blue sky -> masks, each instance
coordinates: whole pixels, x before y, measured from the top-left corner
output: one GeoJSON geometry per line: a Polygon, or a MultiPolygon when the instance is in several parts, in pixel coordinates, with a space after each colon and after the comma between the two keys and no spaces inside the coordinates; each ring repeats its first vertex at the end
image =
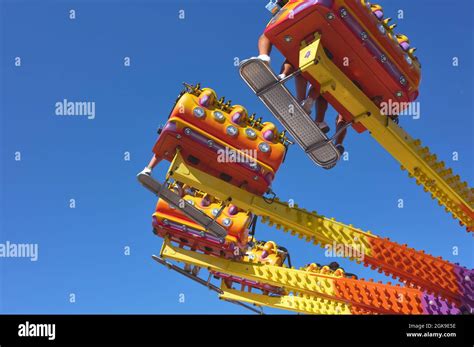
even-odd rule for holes
{"type": "MultiPolygon", "coordinates": [[[[154,197],[136,182],[135,174],[148,162],[156,136],[156,128],[165,122],[183,81],[200,82],[267,120],[274,119],[239,77],[233,58],[245,59],[256,54],[256,40],[270,18],[263,1],[43,1],[0,1],[1,69],[0,81],[1,147],[0,242],[35,243],[39,245],[39,260],[0,258],[0,313],[247,313],[240,308],[218,300],[214,293],[156,264],[149,256],[159,252],[162,241],[151,233],[151,216],[156,202],[154,197]],[[55,103],[63,100],[96,102],[96,117],[92,121],[82,117],[62,117],[55,115],[55,103]],[[69,20],[69,9],[76,10],[76,20],[69,20]],[[131,66],[124,67],[124,57],[131,57],[131,66]],[[76,209],[69,208],[69,199],[76,199],[76,209]],[[124,161],[125,151],[131,152],[131,161],[124,161]],[[76,294],[76,303],[69,303],[70,293],[76,294]],[[15,67],[15,57],[21,57],[21,67],[15,67]],[[185,19],[178,19],[179,10],[185,10],[185,19]],[[181,292],[186,296],[184,304],[178,301],[181,292]],[[20,151],[22,161],[15,161],[15,154],[20,151]],[[131,255],[124,255],[124,247],[130,247],[131,255]]],[[[350,158],[329,172],[315,166],[296,145],[292,147],[272,186],[281,199],[294,199],[299,205],[364,229],[472,268],[473,264],[473,239],[399,168],[399,164],[366,133],[358,134],[351,130],[345,142],[350,158]],[[396,202],[404,198],[405,208],[399,209],[396,202]],[[459,255],[453,255],[453,247],[459,247],[459,255]]],[[[401,124],[413,136],[420,139],[469,183],[473,182],[472,150],[473,76],[472,26],[473,1],[459,1],[454,8],[445,1],[386,1],[381,1],[387,16],[396,18],[397,9],[404,9],[404,20],[396,20],[399,32],[408,34],[422,63],[422,83],[420,91],[421,119],[402,118],[401,124]],[[459,57],[459,67],[452,67],[452,57],[459,57]],[[451,161],[453,151],[459,152],[459,161],[451,161]]],[[[290,249],[294,265],[301,266],[311,261],[328,262],[321,249],[260,224],[257,236],[262,239],[272,239],[290,249]]],[[[349,272],[386,281],[386,277],[343,259],[337,259],[349,272]]],[[[167,166],[160,164],[154,175],[162,180],[167,166]]],[[[277,69],[283,59],[275,50],[272,65],[277,69]]],[[[327,116],[331,123],[335,113],[331,109],[327,116]]]]}

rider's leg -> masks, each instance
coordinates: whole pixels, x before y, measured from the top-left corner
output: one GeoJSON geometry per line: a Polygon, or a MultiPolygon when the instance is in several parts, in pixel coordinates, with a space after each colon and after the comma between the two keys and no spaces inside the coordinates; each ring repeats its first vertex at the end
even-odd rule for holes
{"type": "Polygon", "coordinates": [[[328,103],[325,98],[320,95],[319,95],[316,100],[316,123],[321,130],[325,133],[329,132],[330,129],[326,122],[324,121],[326,112],[327,112],[328,107],[328,103]]]}
{"type": "MultiPolygon", "coordinates": [[[[336,137],[335,141],[336,143],[336,147],[339,151],[341,155],[344,153],[344,147],[342,144],[344,140],[347,133],[347,129],[345,129],[336,137]]],[[[346,123],[346,122],[340,113],[337,117],[336,120],[336,132],[343,127],[346,123]]]]}
{"type": "Polygon", "coordinates": [[[281,79],[285,78],[286,77],[291,74],[294,70],[293,66],[290,64],[288,60],[285,60],[282,65],[280,72],[281,73],[277,76],[281,79]]]}
{"type": "Polygon", "coordinates": [[[269,39],[263,34],[259,37],[258,44],[258,48],[259,54],[258,58],[266,62],[270,63],[270,55],[272,47],[272,45],[269,39]]]}
{"type": "Polygon", "coordinates": [[[312,107],[316,101],[316,117],[315,121],[319,128],[325,133],[329,132],[330,128],[324,120],[326,111],[327,111],[328,105],[327,101],[322,97],[317,89],[312,86],[308,93],[308,97],[302,102],[302,106],[305,111],[310,115],[312,107]]]}
{"type": "Polygon", "coordinates": [[[151,175],[152,171],[157,164],[162,160],[156,157],[154,154],[150,161],[148,165],[141,171],[141,173],[149,175],[151,175]]]}
{"type": "Polygon", "coordinates": [[[311,113],[311,111],[312,107],[319,96],[319,92],[312,86],[310,88],[307,96],[302,103],[302,105],[305,111],[309,114],[311,113]]]}
{"type": "Polygon", "coordinates": [[[307,85],[307,81],[303,76],[299,75],[298,74],[295,78],[295,82],[296,96],[297,101],[301,103],[306,97],[307,85]]]}
{"type": "Polygon", "coordinates": [[[324,122],[326,112],[328,108],[328,102],[322,96],[318,96],[317,98],[316,109],[316,122],[320,123],[323,122],[324,122]]]}

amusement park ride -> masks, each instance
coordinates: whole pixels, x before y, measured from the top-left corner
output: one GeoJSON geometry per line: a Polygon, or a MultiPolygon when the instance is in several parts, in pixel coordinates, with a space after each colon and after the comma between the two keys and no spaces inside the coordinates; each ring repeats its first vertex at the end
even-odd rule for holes
{"type": "Polygon", "coordinates": [[[164,239],[160,254],[154,260],[217,292],[220,299],[239,304],[257,312],[264,306],[311,314],[449,314],[470,313],[474,306],[474,271],[354,227],[280,201],[270,187],[291,143],[286,134],[286,130],[317,165],[329,169],[337,163],[340,155],[330,139],[321,131],[283,84],[292,77],[301,73],[358,133],[368,131],[426,191],[471,233],[473,229],[473,191],[426,147],[406,133],[398,124],[397,115],[384,115],[379,107],[382,102],[396,101],[407,105],[417,98],[421,72],[421,66],[406,36],[394,33],[395,25],[390,25],[380,6],[361,0],[311,0],[307,1],[290,1],[272,18],[264,34],[297,70],[285,79],[278,79],[266,64],[256,58],[243,61],[240,67],[240,75],[286,129],[280,133],[274,124],[247,114],[246,108],[218,98],[213,90],[185,84],[153,149],[155,157],[172,162],[162,185],[149,175],[141,173],[137,176],[141,184],[160,197],[152,221],[154,233],[164,239]],[[343,244],[348,249],[362,250],[364,258],[349,258],[398,280],[403,284],[378,283],[347,273],[336,264],[322,265],[313,263],[301,268],[293,268],[288,250],[270,241],[258,241],[254,235],[258,216],[265,223],[322,247],[326,244],[343,244]],[[221,162],[217,156],[224,150],[231,150],[248,159],[235,162],[221,162]],[[203,270],[210,272],[207,279],[199,277],[203,270]],[[349,67],[342,63],[346,56],[350,61],[349,67]],[[256,153],[256,158],[250,158],[249,153],[256,153]]]}

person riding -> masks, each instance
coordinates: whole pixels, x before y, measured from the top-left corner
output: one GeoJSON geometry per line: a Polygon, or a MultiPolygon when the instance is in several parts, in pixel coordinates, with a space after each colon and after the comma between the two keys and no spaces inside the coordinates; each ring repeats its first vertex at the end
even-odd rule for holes
{"type": "MultiPolygon", "coordinates": [[[[319,90],[312,85],[307,94],[308,82],[302,75],[297,75],[295,78],[296,99],[301,105],[307,114],[311,114],[311,108],[315,105],[316,116],[315,117],[315,123],[323,133],[328,133],[331,129],[325,121],[325,117],[328,107],[328,101],[321,95],[319,90]]],[[[257,58],[270,65],[271,61],[271,56],[272,44],[263,32],[258,39],[258,54],[257,58]]],[[[278,78],[283,79],[295,71],[295,69],[287,59],[282,64],[278,78]]],[[[345,129],[335,138],[335,146],[341,156],[346,150],[342,144],[348,131],[345,129]]],[[[288,1],[272,1],[266,6],[274,16],[288,1]]],[[[336,132],[343,127],[347,123],[340,114],[336,118],[336,132]]]]}

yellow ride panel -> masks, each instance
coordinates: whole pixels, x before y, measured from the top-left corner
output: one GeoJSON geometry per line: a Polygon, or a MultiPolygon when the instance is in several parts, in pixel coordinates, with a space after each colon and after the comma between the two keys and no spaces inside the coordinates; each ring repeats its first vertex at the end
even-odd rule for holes
{"type": "Polygon", "coordinates": [[[278,309],[282,309],[296,312],[310,314],[351,314],[350,306],[344,303],[303,294],[297,295],[293,295],[271,296],[249,292],[245,292],[228,288],[223,281],[221,287],[223,293],[219,297],[225,300],[229,300],[245,302],[260,306],[264,306],[278,309]]]}
{"type": "Polygon", "coordinates": [[[274,286],[283,287],[290,291],[295,291],[334,299],[334,282],[335,276],[327,275],[316,275],[299,270],[265,264],[261,264],[233,261],[223,258],[203,254],[170,245],[169,240],[165,239],[160,254],[161,257],[211,270],[269,284],[274,286]]]}

